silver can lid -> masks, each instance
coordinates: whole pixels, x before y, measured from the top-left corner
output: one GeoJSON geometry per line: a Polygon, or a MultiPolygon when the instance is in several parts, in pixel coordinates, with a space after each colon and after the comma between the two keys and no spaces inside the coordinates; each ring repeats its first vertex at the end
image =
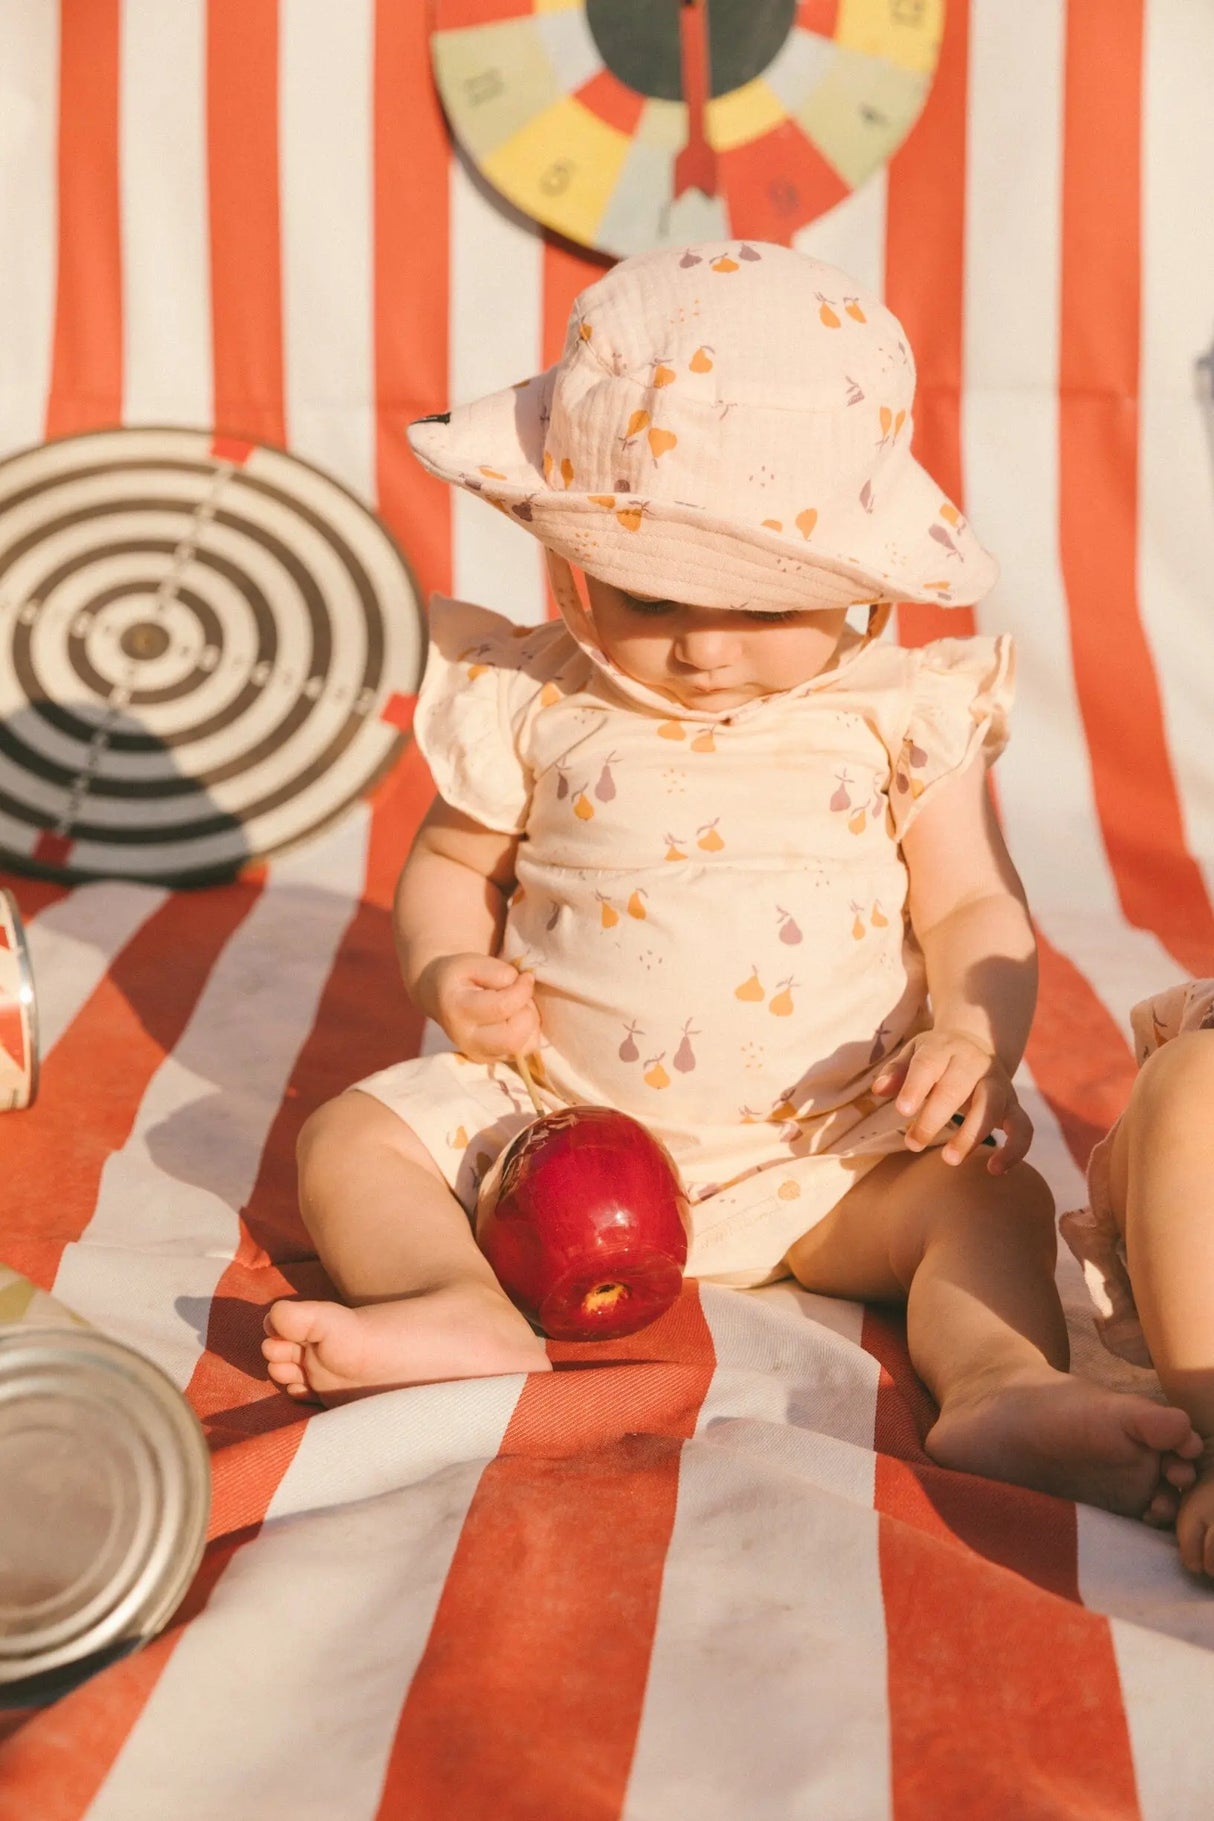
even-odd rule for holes
{"type": "Polygon", "coordinates": [[[203,1551],[210,1501],[209,1457],[199,1423],[170,1378],[136,1352],[96,1331],[18,1326],[0,1331],[0,1707],[23,1700],[23,1684],[35,1683],[61,1693],[102,1662],[145,1643],[166,1623],[189,1587],[203,1551]]]}

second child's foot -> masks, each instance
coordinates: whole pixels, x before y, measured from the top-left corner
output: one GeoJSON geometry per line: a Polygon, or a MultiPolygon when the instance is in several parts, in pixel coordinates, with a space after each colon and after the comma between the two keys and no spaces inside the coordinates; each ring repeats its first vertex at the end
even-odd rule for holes
{"type": "Polygon", "coordinates": [[[455,1285],[398,1300],[351,1308],[336,1302],[278,1301],[267,1312],[262,1349],[270,1376],[289,1396],[330,1405],[383,1389],[466,1378],[547,1371],[551,1369],[544,1342],[501,1293],[474,1283],[455,1285]]]}
{"type": "MultiPolygon", "coordinates": [[[[1193,1486],[1202,1445],[1183,1410],[1136,1395],[1117,1393],[1070,1374],[1046,1368],[986,1379],[947,1398],[924,1446],[940,1465],[1007,1481],[1158,1524],[1170,1523],[1181,1493],[1193,1486]]],[[[1214,1488],[1207,1519],[1214,1524],[1214,1488]]]]}

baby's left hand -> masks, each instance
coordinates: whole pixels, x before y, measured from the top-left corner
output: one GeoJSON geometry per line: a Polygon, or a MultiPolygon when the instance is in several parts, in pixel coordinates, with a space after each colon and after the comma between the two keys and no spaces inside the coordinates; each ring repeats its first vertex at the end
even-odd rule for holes
{"type": "Polygon", "coordinates": [[[986,1168],[993,1174],[1003,1174],[1026,1155],[1033,1135],[1032,1123],[1020,1104],[1011,1080],[1000,1061],[969,1034],[935,1029],[919,1037],[881,1071],[872,1083],[872,1093],[883,1098],[897,1093],[897,1110],[910,1118],[905,1140],[908,1150],[922,1151],[958,1112],[964,1112],[964,1121],[941,1150],[945,1163],[958,1165],[992,1132],[1003,1131],[1005,1143],[993,1152],[986,1168]]]}

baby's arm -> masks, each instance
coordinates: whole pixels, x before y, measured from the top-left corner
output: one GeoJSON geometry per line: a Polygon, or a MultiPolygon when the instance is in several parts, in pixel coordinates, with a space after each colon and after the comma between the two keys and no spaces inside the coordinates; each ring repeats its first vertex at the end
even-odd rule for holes
{"type": "Polygon", "coordinates": [[[1022,889],[987,796],[984,764],[975,762],[936,791],[906,832],[902,846],[910,877],[909,905],[912,927],[924,953],[934,1023],[908,1060],[879,1076],[873,1090],[887,1094],[897,1091],[899,1110],[915,1116],[906,1136],[909,1149],[921,1149],[956,1112],[965,1110],[965,1122],[944,1148],[945,1160],[958,1163],[993,1130],[1004,1130],[1005,1143],[989,1162],[994,1174],[1009,1168],[1027,1152],[1033,1130],[1010,1081],[1022,1056],[1034,1010],[1037,982],[1036,945],[1022,889]]]}
{"type": "Polygon", "coordinates": [[[394,904],[394,933],[404,981],[414,1003],[441,1026],[461,1052],[477,1060],[494,1060],[524,1053],[533,1046],[540,1026],[533,1002],[534,976],[518,970],[498,955],[509,892],[513,884],[518,837],[490,830],[438,799],[423,822],[401,876],[394,904]]]}

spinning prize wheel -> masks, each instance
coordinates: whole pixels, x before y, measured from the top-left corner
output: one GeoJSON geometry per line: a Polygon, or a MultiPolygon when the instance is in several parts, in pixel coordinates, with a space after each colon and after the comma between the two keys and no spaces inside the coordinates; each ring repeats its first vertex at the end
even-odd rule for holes
{"type": "Polygon", "coordinates": [[[944,0],[431,0],[433,60],[452,129],[487,180],[521,210],[572,240],[615,256],[701,238],[759,238],[787,244],[797,230],[863,183],[897,149],[922,109],[934,72],[943,26],[944,0]]]}
{"type": "Polygon", "coordinates": [[[400,553],[379,521],[333,480],[280,451],[183,428],[99,432],[43,445],[0,464],[0,862],[66,879],[104,877],[195,884],[230,876],[243,864],[308,838],[354,803],[395,758],[408,725],[421,659],[421,617],[416,589],[400,553]]]}

